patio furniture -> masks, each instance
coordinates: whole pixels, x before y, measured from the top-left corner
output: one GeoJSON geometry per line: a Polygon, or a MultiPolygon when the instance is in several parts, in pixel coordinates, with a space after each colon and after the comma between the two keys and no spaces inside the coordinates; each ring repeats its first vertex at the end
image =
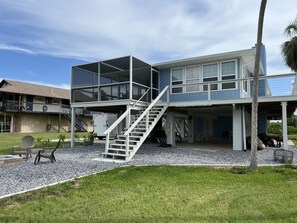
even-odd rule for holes
{"type": "Polygon", "coordinates": [[[33,146],[34,140],[35,139],[31,136],[29,135],[22,137],[21,145],[19,146],[14,146],[12,147],[12,151],[13,155],[18,155],[20,156],[25,155],[26,157],[26,162],[28,159],[30,154],[30,157],[32,157],[32,152],[31,150],[33,146]]]}
{"type": "Polygon", "coordinates": [[[59,147],[61,140],[59,140],[55,148],[55,149],[52,150],[44,149],[39,150],[35,158],[34,165],[35,165],[39,162],[41,157],[49,159],[52,163],[56,162],[56,160],[54,154],[57,148],[59,147]]]}

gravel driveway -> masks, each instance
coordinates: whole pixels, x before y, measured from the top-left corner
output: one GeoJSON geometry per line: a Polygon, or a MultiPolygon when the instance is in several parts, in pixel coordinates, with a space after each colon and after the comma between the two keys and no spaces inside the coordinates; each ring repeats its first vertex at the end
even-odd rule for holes
{"type": "MultiPolygon", "coordinates": [[[[57,162],[52,165],[48,159],[42,159],[38,165],[33,165],[35,155],[26,162],[15,164],[0,166],[0,198],[8,195],[25,191],[48,185],[99,172],[111,169],[119,166],[128,165],[249,165],[250,159],[250,151],[245,152],[241,151],[234,151],[230,149],[214,150],[201,150],[193,148],[178,148],[165,148],[159,147],[155,144],[143,144],[134,157],[132,161],[125,163],[115,163],[92,160],[99,157],[104,148],[104,144],[94,144],[94,145],[82,148],[64,149],[57,150],[55,154],[57,162]]],[[[269,148],[258,152],[258,165],[273,165],[273,148],[269,148]]],[[[293,164],[297,163],[297,148],[289,145],[289,149],[294,152],[294,159],[293,164]]]]}

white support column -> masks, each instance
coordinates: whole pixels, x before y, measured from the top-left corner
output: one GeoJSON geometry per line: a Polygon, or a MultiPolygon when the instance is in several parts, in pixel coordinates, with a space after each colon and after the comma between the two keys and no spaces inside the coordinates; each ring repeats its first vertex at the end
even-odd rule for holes
{"type": "Polygon", "coordinates": [[[166,142],[167,144],[171,144],[173,146],[177,145],[175,143],[175,114],[172,112],[168,112],[166,116],[166,138],[167,136],[166,142]]]}
{"type": "Polygon", "coordinates": [[[242,109],[242,121],[243,137],[243,148],[245,152],[247,150],[246,143],[246,125],[245,112],[245,108],[243,104],[242,109]]]}
{"type": "Polygon", "coordinates": [[[129,86],[129,99],[132,100],[133,98],[133,58],[134,57],[130,56],[130,61],[129,76],[129,81],[130,79],[129,86]]]}
{"type": "Polygon", "coordinates": [[[242,135],[242,117],[241,108],[237,105],[233,105],[233,141],[233,150],[236,150],[241,151],[242,149],[243,144],[242,135]]]}
{"type": "Polygon", "coordinates": [[[11,116],[10,130],[11,133],[14,132],[14,115],[11,116]]]}
{"type": "Polygon", "coordinates": [[[71,110],[71,147],[72,149],[75,145],[75,108],[72,107],[71,110]]]}
{"type": "Polygon", "coordinates": [[[283,101],[282,103],[281,101],[282,111],[282,122],[283,138],[283,149],[288,149],[288,143],[287,126],[287,102],[283,101]]]}

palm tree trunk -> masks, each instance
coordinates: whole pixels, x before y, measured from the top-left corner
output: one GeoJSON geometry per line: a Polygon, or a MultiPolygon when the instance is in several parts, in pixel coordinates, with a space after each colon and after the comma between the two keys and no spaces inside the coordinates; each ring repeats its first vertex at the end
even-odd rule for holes
{"type": "Polygon", "coordinates": [[[251,161],[250,166],[252,170],[256,170],[257,168],[257,153],[258,123],[258,85],[260,62],[260,56],[262,44],[262,37],[264,18],[265,11],[267,0],[262,0],[261,3],[259,14],[258,26],[257,39],[256,51],[255,62],[254,70],[253,83],[253,87],[252,108],[252,124],[251,145],[251,161]]]}

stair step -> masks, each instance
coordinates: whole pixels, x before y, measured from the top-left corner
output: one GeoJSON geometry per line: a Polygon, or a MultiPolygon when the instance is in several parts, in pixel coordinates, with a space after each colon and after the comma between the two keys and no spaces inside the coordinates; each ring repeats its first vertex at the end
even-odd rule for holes
{"type": "MultiPolygon", "coordinates": [[[[124,144],[117,144],[113,143],[115,144],[110,144],[110,146],[123,147],[127,146],[124,144]]],[[[133,148],[133,145],[130,144],[129,147],[132,148],[133,148]]]]}
{"type": "MultiPolygon", "coordinates": [[[[126,149],[116,148],[108,148],[108,152],[109,150],[116,151],[126,152],[126,149]]],[[[130,149],[129,152],[133,151],[133,149],[130,149]]]]}
{"type": "Polygon", "coordinates": [[[104,155],[115,156],[125,157],[129,157],[129,155],[117,153],[114,153],[105,152],[101,153],[104,155]]]}
{"type": "MultiPolygon", "coordinates": [[[[125,145],[126,141],[127,140],[122,140],[118,139],[120,140],[115,140],[115,142],[113,143],[118,144],[125,145]]],[[[129,145],[135,145],[139,142],[134,140],[129,140],[129,145]]]]}
{"type": "MultiPolygon", "coordinates": [[[[132,142],[137,142],[140,140],[131,140],[131,138],[137,138],[137,139],[141,137],[142,136],[131,136],[130,134],[129,139],[129,141],[132,142]]],[[[126,136],[121,135],[121,136],[118,137],[120,138],[124,138],[124,140],[126,140],[126,136]]]]}

